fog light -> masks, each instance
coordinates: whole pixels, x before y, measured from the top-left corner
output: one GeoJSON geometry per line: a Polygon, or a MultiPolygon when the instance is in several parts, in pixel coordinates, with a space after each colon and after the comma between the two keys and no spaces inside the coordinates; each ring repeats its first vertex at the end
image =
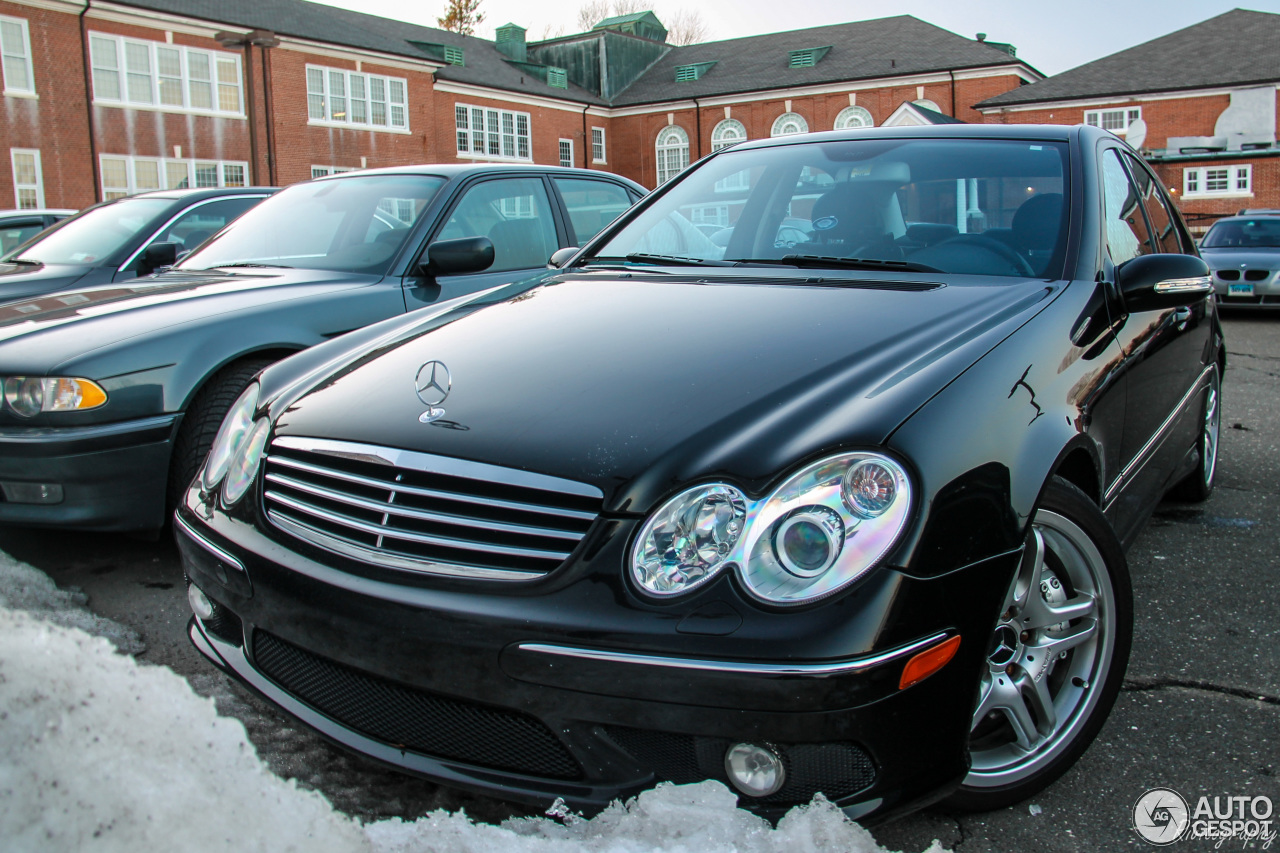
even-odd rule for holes
{"type": "Polygon", "coordinates": [[[776,751],[770,747],[744,743],[739,743],[729,748],[725,757],[725,768],[731,782],[741,793],[754,797],[764,797],[775,793],[783,787],[786,777],[783,761],[776,751]]]}
{"type": "Polygon", "coordinates": [[[36,504],[54,504],[61,503],[64,497],[62,484],[56,484],[13,482],[2,482],[0,488],[6,501],[13,503],[36,504]]]}
{"type": "Polygon", "coordinates": [[[191,609],[198,618],[203,621],[210,619],[213,615],[214,611],[214,605],[207,595],[194,584],[188,585],[188,599],[191,609]]]}

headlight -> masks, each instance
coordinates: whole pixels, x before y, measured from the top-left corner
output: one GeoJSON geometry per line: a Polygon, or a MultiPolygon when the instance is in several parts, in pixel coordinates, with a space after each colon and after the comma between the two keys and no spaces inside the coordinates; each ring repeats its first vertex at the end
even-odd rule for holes
{"type": "Polygon", "coordinates": [[[725,564],[740,539],[746,516],[746,499],[740,491],[730,486],[712,485],[692,488],[671,499],[652,515],[641,531],[633,551],[632,570],[634,579],[646,592],[661,596],[676,595],[693,589],[715,576],[725,564]]]}
{"type": "Polygon", "coordinates": [[[234,504],[244,495],[254,478],[264,450],[270,427],[269,419],[263,418],[258,420],[247,440],[243,442],[231,462],[223,486],[223,497],[226,505],[234,504]]]}
{"type": "Polygon", "coordinates": [[[229,410],[214,440],[202,474],[202,485],[207,490],[212,490],[226,474],[233,457],[244,442],[253,424],[252,419],[259,395],[259,385],[255,381],[245,389],[229,410]]]}
{"type": "Polygon", "coordinates": [[[905,527],[912,506],[911,483],[902,466],[887,457],[873,453],[845,453],[808,465],[795,473],[761,501],[749,501],[734,487],[717,483],[688,490],[665,503],[643,526],[632,556],[632,575],[643,590],[656,595],[673,595],[689,591],[732,564],[750,595],[770,604],[800,604],[831,595],[862,577],[885,556],[905,527]]]}
{"type": "Polygon", "coordinates": [[[43,412],[73,411],[97,408],[107,401],[106,392],[93,381],[82,378],[58,377],[28,377],[17,376],[4,379],[4,399],[15,413],[23,417],[32,417],[43,412]]]}

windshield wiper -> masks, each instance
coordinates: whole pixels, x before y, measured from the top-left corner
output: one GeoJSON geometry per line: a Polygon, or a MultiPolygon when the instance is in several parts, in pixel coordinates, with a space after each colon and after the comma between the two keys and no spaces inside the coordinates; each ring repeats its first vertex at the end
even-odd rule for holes
{"type": "Polygon", "coordinates": [[[292,269],[293,267],[286,265],[249,262],[236,262],[238,263],[223,264],[204,269],[203,271],[210,271],[218,269],[239,268],[269,268],[292,269]]]}
{"type": "Polygon", "coordinates": [[[650,263],[670,265],[709,266],[735,266],[736,262],[667,255],[639,253],[632,253],[624,257],[627,262],[637,263],[650,263]]]}
{"type": "Polygon", "coordinates": [[[23,258],[16,258],[3,261],[3,263],[39,266],[43,266],[43,262],[38,260],[23,258]]]}
{"type": "Polygon", "coordinates": [[[747,264],[787,265],[802,268],[830,268],[885,271],[894,272],[917,272],[940,273],[945,271],[928,265],[905,261],[835,257],[810,255],[797,255],[793,254],[784,256],[780,259],[746,259],[740,263],[747,264]]]}

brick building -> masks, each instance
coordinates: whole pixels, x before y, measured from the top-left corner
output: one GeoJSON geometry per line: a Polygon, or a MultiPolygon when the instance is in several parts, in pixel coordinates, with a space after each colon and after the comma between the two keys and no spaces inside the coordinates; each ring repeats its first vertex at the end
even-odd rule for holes
{"type": "Polygon", "coordinates": [[[11,169],[0,169],[0,205],[82,207],[96,200],[155,188],[290,183],[337,171],[412,163],[481,160],[575,165],[614,171],[652,187],[716,147],[744,138],[883,123],[892,116],[952,116],[965,121],[981,120],[978,103],[1042,77],[1009,47],[968,39],[906,16],[681,47],[666,44],[666,30],[651,12],[602,21],[592,32],[528,43],[523,28],[507,24],[493,42],[298,0],[0,0],[0,51],[3,55],[3,145],[10,153],[11,169]]]}
{"type": "Polygon", "coordinates": [[[1094,124],[1112,131],[1140,150],[1176,198],[1193,231],[1204,232],[1216,217],[1246,208],[1280,208],[1280,150],[1277,121],[1280,88],[1280,15],[1236,9],[1192,26],[1028,85],[990,97],[975,106],[987,122],[1014,123],[1094,124]]]}

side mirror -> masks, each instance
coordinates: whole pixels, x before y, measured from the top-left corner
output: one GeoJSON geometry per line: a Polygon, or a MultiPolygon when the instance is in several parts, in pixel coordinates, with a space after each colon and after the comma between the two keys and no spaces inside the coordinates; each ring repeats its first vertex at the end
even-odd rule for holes
{"type": "Polygon", "coordinates": [[[1133,312],[1156,310],[1191,305],[1212,294],[1213,286],[1209,268],[1204,260],[1196,256],[1177,254],[1155,254],[1140,256],[1124,263],[1116,270],[1117,282],[1127,310],[1133,312]]]}
{"type": "Polygon", "coordinates": [[[561,268],[576,254],[581,250],[577,247],[567,247],[559,249],[550,256],[547,265],[547,269],[557,269],[561,268]]]}
{"type": "Polygon", "coordinates": [[[419,264],[420,272],[432,276],[460,274],[482,271],[490,267],[495,260],[495,251],[492,241],[486,237],[478,236],[435,242],[429,245],[426,252],[427,258],[426,264],[419,264]]]}
{"type": "Polygon", "coordinates": [[[171,266],[176,262],[179,249],[179,244],[175,242],[155,242],[146,247],[141,256],[138,272],[139,276],[147,275],[162,267],[171,266]]]}

